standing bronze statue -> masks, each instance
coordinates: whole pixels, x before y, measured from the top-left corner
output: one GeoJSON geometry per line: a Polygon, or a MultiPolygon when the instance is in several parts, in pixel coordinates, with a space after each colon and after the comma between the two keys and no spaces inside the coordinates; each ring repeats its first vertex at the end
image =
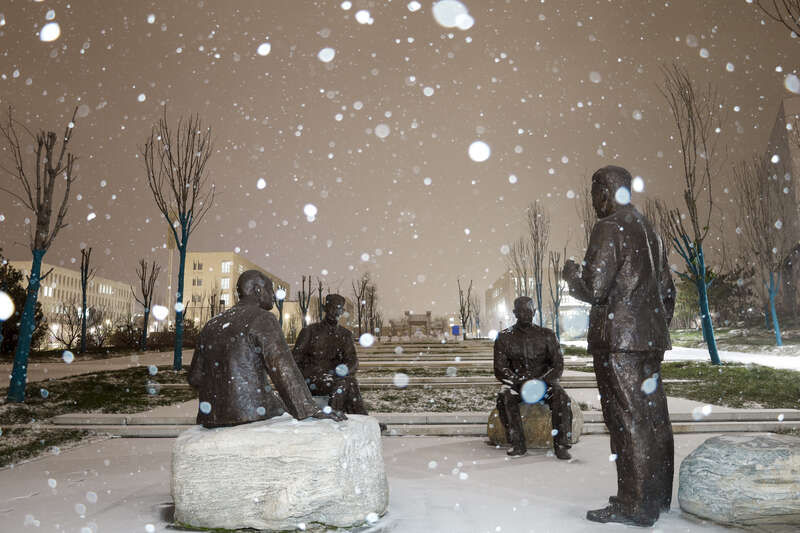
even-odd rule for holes
{"type": "Polygon", "coordinates": [[[301,419],[311,417],[344,420],[345,416],[335,411],[325,412],[316,405],[285,341],[276,317],[268,311],[273,307],[274,298],[271,280],[258,271],[250,270],[241,274],[237,282],[238,303],[226,311],[212,318],[204,327],[199,336],[188,376],[189,383],[198,390],[200,403],[196,422],[208,428],[237,425],[278,416],[288,411],[294,418],[301,419]],[[267,376],[271,379],[274,389],[270,385],[267,376]]]}
{"type": "Polygon", "coordinates": [[[569,452],[572,417],[569,397],[559,383],[563,370],[563,357],[558,340],[553,331],[533,324],[534,311],[532,299],[528,297],[517,297],[514,302],[515,325],[499,333],[494,344],[494,373],[503,385],[497,399],[498,414],[505,428],[508,441],[512,446],[507,453],[512,456],[524,455],[527,450],[520,412],[520,402],[533,400],[525,397],[523,386],[527,381],[536,379],[543,381],[547,387],[543,399],[550,408],[552,415],[552,424],[556,432],[553,440],[555,453],[559,459],[566,460],[572,458],[569,452]]]}
{"type": "Polygon", "coordinates": [[[669,329],[675,302],[675,290],[662,240],[649,221],[630,203],[631,174],[622,167],[608,166],[596,171],[592,177],[592,202],[599,219],[593,228],[582,268],[570,259],[565,265],[562,273],[574,296],[591,304],[588,339],[588,350],[592,355],[604,419],[610,435],[612,453],[616,458],[618,493],[610,498],[608,507],[587,512],[587,519],[598,522],[618,522],[650,527],[658,518],[661,511],[669,509],[671,503],[674,460],[673,436],[661,376],[661,364],[665,350],[671,349],[669,329]]]}
{"type": "MultiPolygon", "coordinates": [[[[337,324],[344,311],[345,298],[337,294],[330,294],[326,296],[324,308],[325,315],[322,321],[308,325],[302,329],[294,346],[293,355],[312,393],[329,396],[329,406],[335,410],[353,414],[367,415],[356,376],[358,368],[358,360],[354,341],[351,331],[337,324]]],[[[387,426],[380,424],[382,431],[387,426]]]]}

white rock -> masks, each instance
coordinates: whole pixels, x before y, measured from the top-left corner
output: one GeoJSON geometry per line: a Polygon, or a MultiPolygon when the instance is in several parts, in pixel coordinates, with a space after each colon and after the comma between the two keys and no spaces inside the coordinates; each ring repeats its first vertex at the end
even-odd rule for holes
{"type": "Polygon", "coordinates": [[[285,415],[268,420],[227,428],[207,429],[197,426],[184,432],[176,439],[172,459],[172,493],[175,505],[175,521],[181,524],[204,528],[279,530],[295,530],[300,523],[313,523],[339,527],[352,527],[366,523],[369,513],[384,514],[388,504],[388,487],[377,420],[369,416],[351,415],[343,422],[310,419],[299,421],[285,415]]]}
{"type": "Polygon", "coordinates": [[[746,526],[768,526],[768,531],[776,531],[779,525],[800,528],[800,438],[784,435],[724,435],[708,439],[684,459],[680,467],[678,498],[682,510],[700,517],[729,525],[746,526]]]}

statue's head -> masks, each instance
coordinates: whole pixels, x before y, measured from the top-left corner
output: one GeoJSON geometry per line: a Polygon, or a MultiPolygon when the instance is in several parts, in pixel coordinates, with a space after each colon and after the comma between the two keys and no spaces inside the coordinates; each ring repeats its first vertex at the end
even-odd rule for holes
{"type": "Polygon", "coordinates": [[[592,204],[598,217],[603,218],[613,213],[619,206],[630,204],[632,178],[630,173],[624,168],[617,166],[610,165],[599,169],[592,175],[592,204]]]}
{"type": "Polygon", "coordinates": [[[271,280],[262,273],[256,270],[248,270],[241,274],[237,281],[237,291],[240,301],[249,300],[256,300],[259,306],[266,310],[272,309],[274,302],[273,284],[271,280]]]}
{"type": "Polygon", "coordinates": [[[530,297],[522,296],[515,299],[513,312],[519,324],[524,325],[528,325],[532,324],[535,312],[534,309],[533,301],[530,297]]]}
{"type": "Polygon", "coordinates": [[[326,319],[333,322],[338,322],[338,320],[344,312],[345,298],[338,294],[328,294],[325,299],[325,303],[324,307],[326,319]]]}

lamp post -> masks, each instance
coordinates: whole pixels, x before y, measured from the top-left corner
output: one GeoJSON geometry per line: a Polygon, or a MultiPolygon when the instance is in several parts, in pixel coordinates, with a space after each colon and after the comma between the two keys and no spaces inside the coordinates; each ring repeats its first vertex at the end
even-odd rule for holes
{"type": "Polygon", "coordinates": [[[286,297],[286,292],[283,288],[279,288],[275,293],[277,307],[278,309],[278,314],[279,324],[282,330],[283,322],[283,304],[286,297]]]}

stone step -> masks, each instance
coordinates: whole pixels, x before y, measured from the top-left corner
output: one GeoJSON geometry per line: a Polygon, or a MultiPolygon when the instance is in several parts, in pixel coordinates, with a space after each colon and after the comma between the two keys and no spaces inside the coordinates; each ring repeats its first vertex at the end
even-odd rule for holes
{"type": "MultiPolygon", "coordinates": [[[[742,423],[773,424],[793,427],[800,424],[800,410],[766,410],[713,411],[701,420],[694,420],[693,413],[670,413],[672,424],[693,425],[708,423],[742,423]]],[[[195,420],[195,413],[172,416],[150,416],[146,413],[130,414],[63,414],[49,420],[54,425],[86,426],[101,425],[107,426],[126,425],[193,425],[195,420]]],[[[484,424],[488,421],[489,412],[418,412],[416,413],[372,413],[381,422],[391,425],[433,425],[484,424]]],[[[583,411],[584,422],[602,424],[602,413],[598,411],[583,411]]]]}
{"type": "MultiPolygon", "coordinates": [[[[755,432],[771,432],[800,429],[800,422],[784,423],[774,422],[713,422],[673,423],[673,432],[677,434],[696,433],[732,433],[755,432]]],[[[190,428],[193,424],[133,425],[108,425],[104,424],[88,425],[70,425],[57,425],[61,429],[75,429],[121,437],[166,438],[176,437],[183,431],[190,428]]],[[[464,436],[487,437],[487,427],[485,421],[481,423],[461,424],[397,424],[389,423],[386,435],[393,436],[464,436]]],[[[603,423],[584,423],[582,434],[607,434],[607,429],[603,423]]]]}
{"type": "MultiPolygon", "coordinates": [[[[444,379],[428,378],[432,381],[418,381],[413,378],[410,378],[408,385],[403,388],[414,389],[424,388],[431,389],[452,389],[482,387],[499,387],[500,383],[493,378],[481,378],[479,379],[459,381],[444,379]]],[[[369,378],[358,379],[361,391],[376,390],[381,390],[389,388],[398,388],[394,385],[393,380],[377,381],[373,381],[369,378]]],[[[598,388],[595,379],[585,380],[581,379],[579,380],[567,379],[560,382],[561,386],[566,389],[587,388],[598,388]]],[[[159,388],[183,389],[191,387],[187,384],[162,384],[159,388]]]]}

